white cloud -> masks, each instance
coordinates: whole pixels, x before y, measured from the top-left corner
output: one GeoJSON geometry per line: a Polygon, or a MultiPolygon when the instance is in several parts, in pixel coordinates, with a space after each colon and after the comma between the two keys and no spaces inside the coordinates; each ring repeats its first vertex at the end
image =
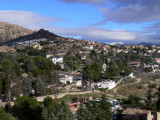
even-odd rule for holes
{"type": "Polygon", "coordinates": [[[108,41],[106,40],[123,41],[134,40],[136,38],[136,34],[132,32],[128,31],[120,30],[113,30],[98,28],[89,27],[85,27],[83,28],[68,29],[62,28],[54,28],[53,32],[60,35],[71,36],[80,36],[85,39],[89,40],[93,40],[108,41]]]}
{"type": "Polygon", "coordinates": [[[130,23],[147,22],[160,20],[160,14],[156,11],[159,11],[160,9],[159,4],[160,6],[160,1],[158,0],[107,0],[109,1],[114,5],[110,8],[104,7],[104,6],[99,8],[99,11],[104,13],[104,21],[110,21],[122,23],[130,23]]]}
{"type": "Polygon", "coordinates": [[[0,10],[0,22],[8,22],[12,24],[18,24],[18,25],[32,29],[39,29],[40,27],[44,27],[49,25],[49,23],[57,21],[61,21],[64,19],[59,18],[55,18],[46,16],[42,16],[36,13],[25,11],[8,10],[0,10]]]}
{"type": "Polygon", "coordinates": [[[119,42],[132,42],[151,41],[158,41],[158,36],[156,35],[142,35],[145,33],[140,33],[124,30],[118,30],[114,29],[114,30],[98,28],[96,27],[88,27],[72,28],[74,29],[56,27],[51,25],[54,22],[59,21],[63,21],[63,19],[50,17],[48,16],[43,16],[36,13],[24,11],[15,11],[13,10],[3,11],[1,9],[0,14],[0,22],[8,22],[12,24],[16,24],[27,28],[34,29],[38,29],[43,28],[55,33],[58,35],[66,36],[81,37],[82,39],[99,41],[106,42],[110,42],[114,41],[119,42]],[[147,39],[148,38],[150,39],[147,39]]]}

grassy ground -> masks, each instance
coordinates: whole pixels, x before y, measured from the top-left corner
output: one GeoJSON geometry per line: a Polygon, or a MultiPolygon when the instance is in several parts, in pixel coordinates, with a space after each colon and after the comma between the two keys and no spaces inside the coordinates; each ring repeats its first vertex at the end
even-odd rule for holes
{"type": "MultiPolygon", "coordinates": [[[[142,78],[140,83],[132,85],[128,85],[118,89],[117,92],[119,95],[128,96],[132,94],[136,94],[142,97],[145,97],[148,89],[148,85],[151,84],[156,84],[158,88],[159,84],[158,86],[156,79],[155,81],[155,78],[160,78],[156,76],[159,76],[155,74],[144,74],[142,78]]],[[[126,85],[128,82],[125,82],[126,85]]],[[[122,84],[124,84],[123,82],[122,84]]],[[[156,92],[156,89],[155,90],[156,92]]]]}
{"type": "Polygon", "coordinates": [[[126,78],[122,80],[119,86],[122,85],[130,83],[134,83],[138,81],[134,78],[126,78]]]}
{"type": "Polygon", "coordinates": [[[134,94],[141,96],[144,96],[146,94],[146,90],[143,88],[139,89],[139,86],[137,85],[129,85],[118,89],[117,92],[118,94],[124,96],[128,96],[134,94]]]}
{"type": "Polygon", "coordinates": [[[74,97],[74,99],[77,98],[77,100],[83,98],[87,98],[87,99],[92,96],[93,98],[97,98],[101,97],[101,94],[95,93],[91,94],[93,93],[89,94],[85,94],[83,95],[81,94],[77,95],[79,94],[75,95],[67,95],[61,98],[55,100],[59,101],[63,101],[62,100],[69,103],[71,102],[74,97]]]}

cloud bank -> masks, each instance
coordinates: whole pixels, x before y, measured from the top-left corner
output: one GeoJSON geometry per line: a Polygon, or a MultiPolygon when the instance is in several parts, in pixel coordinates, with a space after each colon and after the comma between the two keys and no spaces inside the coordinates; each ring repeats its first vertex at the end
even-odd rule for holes
{"type": "Polygon", "coordinates": [[[91,27],[84,27],[82,28],[69,29],[63,28],[55,28],[54,32],[61,35],[70,36],[82,36],[82,39],[95,40],[105,41],[109,40],[122,41],[134,40],[136,37],[136,36],[133,32],[121,30],[112,30],[99,28],[91,27]]]}
{"type": "Polygon", "coordinates": [[[12,24],[16,24],[27,28],[34,29],[32,30],[37,29],[43,28],[55,33],[59,35],[66,36],[71,36],[75,37],[80,36],[82,39],[91,40],[103,42],[119,42],[130,43],[143,42],[141,41],[148,42],[159,42],[159,34],[146,35],[147,31],[147,29],[150,30],[154,31],[155,30],[159,32],[160,28],[160,23],[156,23],[155,25],[152,25],[147,28],[145,28],[146,30],[145,32],[136,32],[124,30],[116,29],[105,29],[91,26],[89,27],[71,28],[73,29],[68,28],[64,28],[56,26],[53,27],[54,22],[64,22],[64,19],[60,18],[56,18],[47,16],[43,16],[33,12],[9,10],[10,11],[0,11],[0,22],[8,22],[12,24]]]}
{"type": "Polygon", "coordinates": [[[114,4],[114,7],[110,8],[100,8],[102,9],[106,9],[106,11],[102,11],[104,14],[105,20],[114,21],[112,22],[128,23],[145,22],[160,20],[160,13],[157,11],[160,11],[160,1],[158,0],[110,0],[110,2],[114,4]]]}
{"type": "Polygon", "coordinates": [[[18,25],[32,29],[37,29],[41,26],[42,27],[48,26],[51,22],[63,21],[63,19],[59,18],[55,18],[47,16],[43,16],[36,13],[25,11],[8,10],[7,10],[0,10],[0,22],[8,22],[12,24],[18,24],[18,25]]]}

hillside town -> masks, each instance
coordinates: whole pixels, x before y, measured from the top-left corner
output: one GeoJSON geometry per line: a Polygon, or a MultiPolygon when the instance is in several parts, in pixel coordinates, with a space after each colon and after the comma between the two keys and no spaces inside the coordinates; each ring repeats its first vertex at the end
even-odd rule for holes
{"type": "Polygon", "coordinates": [[[119,46],[100,43],[92,41],[61,37],[58,36],[53,39],[45,38],[39,38],[23,41],[14,41],[10,44],[3,44],[0,47],[0,54],[1,64],[0,68],[1,74],[1,98],[0,105],[3,106],[7,103],[14,105],[19,98],[19,96],[30,96],[35,98],[39,102],[44,102],[47,96],[50,97],[46,99],[60,99],[69,97],[71,98],[66,101],[73,115],[82,108],[80,107],[84,105],[84,110],[88,109],[96,103],[101,103],[104,99],[106,102],[106,98],[103,98],[103,95],[107,96],[107,102],[111,105],[109,108],[111,118],[116,120],[138,120],[142,117],[142,120],[152,120],[150,119],[159,120],[160,118],[160,114],[157,109],[160,100],[159,96],[160,78],[160,47],[155,45],[150,46],[140,45],[123,45],[119,46]],[[152,99],[153,94],[159,94],[153,98],[152,99]],[[10,82],[6,82],[7,78],[10,82]]]}
{"type": "Polygon", "coordinates": [[[0,120],[160,120],[160,33],[160,15],[158,11],[160,10],[160,0],[1,0],[0,19],[0,120]]]}

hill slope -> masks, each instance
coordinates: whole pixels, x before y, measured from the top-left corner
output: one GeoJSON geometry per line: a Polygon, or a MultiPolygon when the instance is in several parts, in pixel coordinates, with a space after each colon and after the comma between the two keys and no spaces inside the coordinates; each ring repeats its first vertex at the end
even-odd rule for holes
{"type": "Polygon", "coordinates": [[[31,34],[19,37],[8,41],[1,43],[4,44],[8,44],[9,45],[13,43],[14,42],[23,42],[24,41],[37,39],[46,38],[48,40],[54,40],[58,37],[60,36],[56,35],[55,34],[43,29],[38,30],[40,31],[34,32],[31,34]]]}
{"type": "Polygon", "coordinates": [[[29,29],[25,28],[22,27],[14,24],[10,24],[6,22],[0,22],[0,43],[4,42],[17,38],[21,36],[29,35],[29,34],[33,33],[33,31],[29,29]]]}

